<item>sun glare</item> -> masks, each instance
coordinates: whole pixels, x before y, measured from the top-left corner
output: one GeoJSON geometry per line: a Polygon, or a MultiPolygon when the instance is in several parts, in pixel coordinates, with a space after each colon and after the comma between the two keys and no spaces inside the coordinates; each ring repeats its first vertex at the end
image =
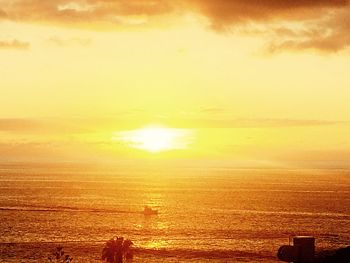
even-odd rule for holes
{"type": "Polygon", "coordinates": [[[190,141],[191,131],[187,129],[180,129],[160,127],[145,127],[145,128],[134,130],[128,131],[118,132],[114,134],[113,140],[118,140],[127,143],[131,147],[138,149],[144,150],[149,152],[154,153],[179,149],[186,149],[190,141]]]}

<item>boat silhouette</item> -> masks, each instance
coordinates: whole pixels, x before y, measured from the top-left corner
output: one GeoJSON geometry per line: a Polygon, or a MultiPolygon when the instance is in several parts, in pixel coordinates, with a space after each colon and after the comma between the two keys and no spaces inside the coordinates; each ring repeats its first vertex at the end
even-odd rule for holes
{"type": "Polygon", "coordinates": [[[147,206],[145,206],[143,212],[144,215],[147,216],[156,215],[158,214],[158,210],[152,209],[151,207],[147,206]]]}

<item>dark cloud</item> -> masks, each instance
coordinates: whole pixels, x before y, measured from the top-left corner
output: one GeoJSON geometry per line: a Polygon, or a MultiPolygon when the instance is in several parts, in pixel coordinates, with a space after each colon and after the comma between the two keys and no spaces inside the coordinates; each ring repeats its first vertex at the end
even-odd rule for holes
{"type": "Polygon", "coordinates": [[[135,16],[145,16],[149,18],[154,16],[167,15],[176,11],[176,14],[186,13],[192,11],[204,15],[212,22],[212,26],[218,28],[228,26],[233,23],[248,21],[277,18],[288,19],[305,16],[311,13],[307,11],[313,11],[319,16],[321,10],[329,10],[337,8],[342,8],[348,4],[348,0],[296,0],[292,1],[268,0],[248,0],[244,1],[238,0],[132,0],[75,0],[71,1],[63,0],[48,1],[36,0],[0,0],[0,14],[7,14],[8,18],[20,21],[26,20],[46,22],[71,23],[75,22],[88,23],[93,27],[93,23],[112,23],[116,24],[124,18],[135,16]]]}
{"type": "Polygon", "coordinates": [[[220,31],[237,31],[237,27],[243,31],[255,34],[264,35],[265,39],[270,40],[267,51],[272,52],[276,52],[288,49],[299,50],[316,49],[325,52],[336,52],[350,47],[350,34],[349,0],[296,0],[292,1],[268,0],[249,0],[245,1],[235,0],[192,0],[193,8],[208,18],[213,29],[220,31]],[[289,26],[284,25],[277,28],[273,28],[275,24],[287,24],[283,22],[288,22],[289,26]],[[251,30],[257,25],[261,25],[260,30],[251,30]]]}
{"type": "MultiPolygon", "coordinates": [[[[269,42],[269,51],[274,52],[286,49],[302,50],[307,49],[315,49],[330,52],[346,49],[350,45],[349,28],[349,0],[223,0],[94,0],[57,0],[53,1],[33,0],[0,0],[0,19],[7,19],[20,22],[43,23],[96,30],[116,30],[127,27],[146,27],[150,26],[159,27],[171,22],[174,17],[179,17],[190,12],[205,17],[209,21],[211,29],[223,32],[236,32],[238,28],[244,28],[243,31],[254,33],[251,29],[256,25],[261,25],[259,32],[264,34],[269,42]],[[273,30],[273,25],[279,24],[279,28],[273,30]],[[294,22],[295,27],[291,26],[294,22]]],[[[16,45],[24,47],[26,45],[16,45]]]]}
{"type": "Polygon", "coordinates": [[[277,0],[248,0],[244,1],[238,0],[192,0],[188,1],[193,4],[193,8],[195,8],[210,19],[214,27],[217,28],[228,26],[233,23],[271,19],[277,18],[282,19],[295,19],[299,18],[308,19],[306,16],[316,11],[318,16],[320,11],[327,9],[341,8],[347,5],[349,1],[347,0],[283,0],[285,1],[277,0]]]}
{"type": "Polygon", "coordinates": [[[0,49],[11,49],[24,50],[29,49],[30,45],[28,42],[24,42],[14,39],[15,40],[5,41],[0,40],[0,49]]]}
{"type": "Polygon", "coordinates": [[[337,52],[350,47],[350,16],[348,15],[350,11],[350,6],[341,12],[337,12],[337,15],[330,16],[324,19],[314,21],[302,30],[288,32],[276,31],[275,35],[270,43],[268,48],[270,52],[276,52],[287,49],[297,50],[312,49],[316,49],[325,52],[337,52]]]}

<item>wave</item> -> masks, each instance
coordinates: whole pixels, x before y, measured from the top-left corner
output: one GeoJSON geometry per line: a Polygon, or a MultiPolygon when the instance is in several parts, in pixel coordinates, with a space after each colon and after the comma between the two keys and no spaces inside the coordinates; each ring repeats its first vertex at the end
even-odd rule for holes
{"type": "Polygon", "coordinates": [[[35,206],[28,205],[24,206],[6,206],[0,207],[0,211],[19,211],[40,212],[85,212],[106,213],[123,213],[128,214],[143,213],[143,211],[133,211],[123,210],[109,209],[87,208],[78,208],[74,207],[56,206],[51,207],[41,206],[35,206]]]}
{"type": "MultiPolygon", "coordinates": [[[[78,212],[101,213],[111,213],[134,214],[143,214],[143,211],[121,210],[116,209],[100,208],[82,208],[63,206],[53,206],[49,207],[45,206],[29,205],[23,206],[4,206],[0,207],[0,211],[18,211],[41,212],[78,212]]],[[[320,217],[337,218],[350,219],[350,214],[342,213],[320,212],[313,212],[291,211],[266,211],[262,210],[236,209],[225,210],[221,209],[211,209],[211,213],[213,211],[229,212],[235,214],[251,214],[274,215],[297,216],[320,217]]]]}
{"type": "MultiPolygon", "coordinates": [[[[175,248],[164,248],[160,249],[139,247],[135,247],[133,250],[135,256],[146,258],[150,257],[157,258],[197,259],[216,260],[231,259],[251,259],[262,259],[273,260],[276,258],[274,254],[267,251],[248,251],[238,250],[216,249],[211,250],[201,249],[175,248]]],[[[29,249],[34,247],[40,250],[41,245],[47,249],[47,245],[54,247],[57,245],[62,245],[66,248],[68,248],[73,251],[78,250],[91,250],[92,247],[99,252],[105,241],[97,241],[93,242],[89,241],[85,242],[77,241],[70,241],[66,242],[26,242],[12,243],[0,242],[0,246],[15,246],[29,249]]]]}
{"type": "Polygon", "coordinates": [[[243,251],[235,250],[222,250],[218,249],[214,250],[185,249],[156,249],[140,248],[136,248],[135,251],[136,254],[145,255],[149,255],[159,257],[173,257],[187,259],[201,258],[206,259],[222,259],[245,258],[268,259],[275,259],[275,255],[265,253],[261,252],[260,253],[256,252],[243,251]]]}
{"type": "Polygon", "coordinates": [[[271,211],[259,210],[239,209],[231,209],[227,210],[219,209],[214,209],[212,210],[222,211],[226,211],[237,214],[252,214],[273,215],[278,215],[295,216],[299,216],[320,217],[326,217],[341,218],[350,219],[350,214],[342,213],[322,212],[313,212],[293,211],[271,211]]]}

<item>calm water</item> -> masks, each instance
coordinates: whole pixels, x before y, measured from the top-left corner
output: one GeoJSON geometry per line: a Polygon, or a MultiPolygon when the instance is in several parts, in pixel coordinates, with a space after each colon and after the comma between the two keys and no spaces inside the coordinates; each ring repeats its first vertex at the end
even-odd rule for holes
{"type": "Polygon", "coordinates": [[[100,262],[100,253],[105,241],[116,235],[127,237],[135,243],[136,249],[134,262],[277,262],[275,255],[279,246],[288,243],[288,237],[293,234],[316,235],[318,248],[334,248],[350,245],[350,172],[338,170],[293,170],[259,169],[253,170],[241,169],[159,169],[154,168],[140,169],[119,168],[106,170],[67,167],[59,168],[16,166],[1,166],[0,175],[0,262],[47,262],[48,253],[60,243],[79,262],[100,262]],[[141,212],[146,204],[159,210],[159,215],[146,217],[141,212]]]}

